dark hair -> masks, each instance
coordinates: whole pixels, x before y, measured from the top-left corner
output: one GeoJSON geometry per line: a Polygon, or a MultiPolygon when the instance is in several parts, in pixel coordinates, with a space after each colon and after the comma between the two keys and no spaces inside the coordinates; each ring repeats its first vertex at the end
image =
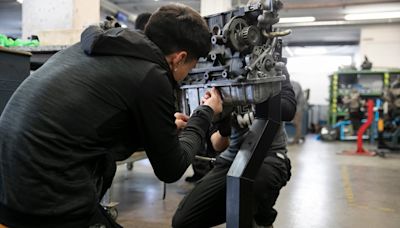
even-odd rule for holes
{"type": "Polygon", "coordinates": [[[165,56],[177,51],[186,51],[188,54],[188,60],[197,59],[200,57],[206,57],[211,48],[210,34],[209,29],[205,21],[194,9],[182,4],[168,4],[168,5],[160,7],[157,11],[153,13],[145,29],[145,33],[149,39],[155,43],[162,51],[165,56]]]}
{"type": "Polygon", "coordinates": [[[138,15],[135,21],[135,29],[142,30],[144,30],[145,26],[147,23],[151,15],[151,13],[145,12],[146,13],[142,13],[138,15]]]}

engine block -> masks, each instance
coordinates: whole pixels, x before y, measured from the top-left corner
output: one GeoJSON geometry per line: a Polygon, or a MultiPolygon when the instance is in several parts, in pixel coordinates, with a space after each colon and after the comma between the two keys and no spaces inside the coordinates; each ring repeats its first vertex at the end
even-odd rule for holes
{"type": "Polygon", "coordinates": [[[290,31],[279,31],[272,26],[279,21],[278,11],[282,8],[282,3],[278,0],[270,0],[265,2],[257,1],[251,1],[244,7],[214,15],[204,17],[210,29],[212,48],[207,58],[201,58],[196,66],[180,85],[181,93],[181,103],[183,112],[189,114],[200,104],[201,98],[210,87],[216,87],[220,92],[224,101],[224,105],[229,105],[234,106],[260,103],[279,93],[281,81],[285,80],[285,75],[283,75],[283,69],[285,66],[282,56],[282,41],[280,37],[288,35],[290,31]]]}

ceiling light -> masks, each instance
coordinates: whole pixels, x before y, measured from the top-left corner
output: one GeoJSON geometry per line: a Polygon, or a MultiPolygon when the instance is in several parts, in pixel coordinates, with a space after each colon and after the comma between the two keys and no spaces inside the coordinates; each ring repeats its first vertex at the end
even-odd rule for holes
{"type": "Polygon", "coordinates": [[[345,20],[351,21],[354,20],[366,20],[387,19],[400,18],[400,11],[395,11],[393,12],[383,12],[371,13],[367,13],[351,14],[345,15],[345,20]]]}
{"type": "Polygon", "coordinates": [[[293,23],[310,22],[314,22],[316,20],[315,17],[307,16],[309,17],[288,17],[280,18],[279,23],[293,23]]]}
{"type": "Polygon", "coordinates": [[[23,4],[23,0],[16,0],[18,3],[23,4]]]}

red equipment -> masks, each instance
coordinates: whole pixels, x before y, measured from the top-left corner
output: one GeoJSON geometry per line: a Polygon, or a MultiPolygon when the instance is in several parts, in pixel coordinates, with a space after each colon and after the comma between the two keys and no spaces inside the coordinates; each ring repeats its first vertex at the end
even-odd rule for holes
{"type": "Polygon", "coordinates": [[[374,105],[374,101],[370,98],[367,102],[367,120],[360,128],[357,133],[357,148],[354,152],[354,150],[346,150],[339,154],[344,155],[352,155],[371,156],[375,156],[377,152],[369,151],[363,148],[363,136],[365,132],[370,126],[373,121],[374,115],[373,111],[374,105]]]}

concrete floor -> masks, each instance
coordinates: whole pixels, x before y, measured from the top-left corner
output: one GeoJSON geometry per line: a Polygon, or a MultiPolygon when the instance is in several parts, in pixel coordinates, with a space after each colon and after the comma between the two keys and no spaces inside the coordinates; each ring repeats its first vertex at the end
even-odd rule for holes
{"type": "MultiPolygon", "coordinates": [[[[292,160],[293,170],[292,179],[282,191],[276,207],[279,213],[274,228],[329,228],[333,227],[354,228],[362,227],[375,228],[400,228],[400,154],[388,154],[385,158],[377,157],[364,157],[336,155],[342,150],[355,148],[355,143],[346,143],[340,142],[328,143],[315,140],[315,136],[309,136],[303,145],[289,146],[289,156],[292,160]]],[[[193,186],[182,179],[174,184],[168,184],[166,199],[162,201],[163,189],[163,184],[155,177],[148,161],[144,160],[135,163],[133,171],[128,171],[124,165],[119,166],[112,190],[112,200],[119,202],[118,209],[119,213],[118,222],[126,228],[170,227],[170,220],[178,204],[182,198],[193,186]]],[[[188,170],[185,176],[191,175],[191,169],[188,170]]]]}

